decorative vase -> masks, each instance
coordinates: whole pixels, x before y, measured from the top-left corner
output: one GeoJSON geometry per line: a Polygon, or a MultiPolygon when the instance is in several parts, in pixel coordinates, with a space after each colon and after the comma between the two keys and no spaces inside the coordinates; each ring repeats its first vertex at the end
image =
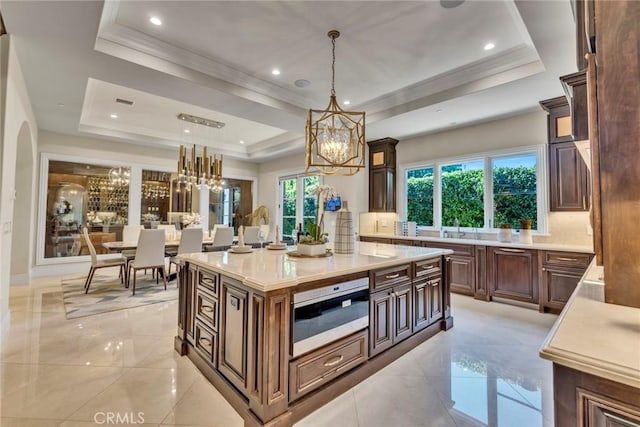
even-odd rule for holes
{"type": "Polygon", "coordinates": [[[297,252],[302,255],[311,256],[316,256],[323,255],[326,251],[326,243],[309,244],[299,243],[297,246],[297,252]]]}
{"type": "Polygon", "coordinates": [[[520,235],[519,239],[520,243],[531,244],[532,242],[532,232],[531,228],[534,220],[528,219],[520,220],[520,235]]]}
{"type": "Polygon", "coordinates": [[[511,225],[509,224],[501,224],[500,227],[498,234],[498,241],[500,242],[507,243],[511,242],[512,231],[511,230],[511,225]]]}
{"type": "Polygon", "coordinates": [[[341,209],[337,213],[336,220],[335,233],[334,252],[337,254],[351,254],[354,252],[355,242],[355,237],[353,223],[352,214],[348,209],[346,201],[343,201],[341,209]]]}

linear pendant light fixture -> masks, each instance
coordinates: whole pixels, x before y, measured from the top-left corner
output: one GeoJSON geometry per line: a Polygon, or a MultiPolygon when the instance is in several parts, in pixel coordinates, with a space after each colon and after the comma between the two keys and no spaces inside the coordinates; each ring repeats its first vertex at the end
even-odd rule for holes
{"type": "MultiPolygon", "coordinates": [[[[191,153],[187,154],[187,148],[182,145],[180,147],[177,171],[179,182],[186,184],[201,185],[207,186],[210,190],[219,193],[224,189],[224,182],[222,179],[222,168],[223,156],[208,156],[207,147],[203,147],[202,154],[198,157],[196,146],[194,143],[191,153]]],[[[183,113],[181,113],[176,117],[180,120],[220,129],[225,125],[224,123],[183,113]]]]}
{"type": "Polygon", "coordinates": [[[335,41],[340,35],[339,31],[332,30],[327,33],[332,41],[332,77],[330,101],[325,110],[316,110],[310,109],[306,125],[305,163],[306,167],[306,173],[310,175],[353,175],[364,167],[365,139],[365,112],[350,112],[342,110],[337,101],[335,91],[335,41]]]}

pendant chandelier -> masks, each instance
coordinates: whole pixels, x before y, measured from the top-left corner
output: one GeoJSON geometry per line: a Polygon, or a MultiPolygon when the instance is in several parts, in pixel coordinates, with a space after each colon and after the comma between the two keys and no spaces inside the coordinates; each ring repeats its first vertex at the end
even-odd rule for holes
{"type": "Polygon", "coordinates": [[[335,91],[335,40],[341,34],[336,30],[332,30],[327,33],[332,41],[332,75],[331,92],[329,104],[325,110],[316,110],[310,109],[306,125],[305,163],[307,175],[353,175],[364,167],[365,139],[365,112],[350,112],[342,110],[337,101],[335,91]]]}
{"type": "Polygon", "coordinates": [[[130,182],[130,169],[126,168],[119,167],[115,168],[111,168],[108,174],[109,180],[111,185],[118,187],[124,186],[128,186],[130,182]]]}
{"type": "Polygon", "coordinates": [[[222,155],[218,156],[207,156],[207,147],[204,147],[201,156],[196,155],[196,146],[195,143],[189,155],[187,155],[187,150],[182,144],[180,147],[178,165],[178,179],[180,183],[191,185],[202,185],[206,186],[212,191],[217,193],[222,191],[224,187],[224,182],[222,179],[222,155]]]}

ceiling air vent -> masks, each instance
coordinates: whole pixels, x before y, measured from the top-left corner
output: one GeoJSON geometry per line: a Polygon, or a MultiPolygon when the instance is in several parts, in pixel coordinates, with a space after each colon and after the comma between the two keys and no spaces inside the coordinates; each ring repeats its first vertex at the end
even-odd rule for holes
{"type": "Polygon", "coordinates": [[[116,102],[119,103],[124,104],[130,106],[131,106],[135,103],[134,102],[129,100],[118,98],[116,98],[116,102]]]}

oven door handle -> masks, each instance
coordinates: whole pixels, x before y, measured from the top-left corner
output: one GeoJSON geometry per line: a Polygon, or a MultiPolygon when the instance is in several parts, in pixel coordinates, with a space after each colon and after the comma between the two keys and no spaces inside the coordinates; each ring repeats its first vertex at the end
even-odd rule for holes
{"type": "Polygon", "coordinates": [[[326,367],[330,367],[335,365],[341,362],[344,358],[344,356],[342,355],[336,355],[325,361],[323,364],[326,367]]]}

